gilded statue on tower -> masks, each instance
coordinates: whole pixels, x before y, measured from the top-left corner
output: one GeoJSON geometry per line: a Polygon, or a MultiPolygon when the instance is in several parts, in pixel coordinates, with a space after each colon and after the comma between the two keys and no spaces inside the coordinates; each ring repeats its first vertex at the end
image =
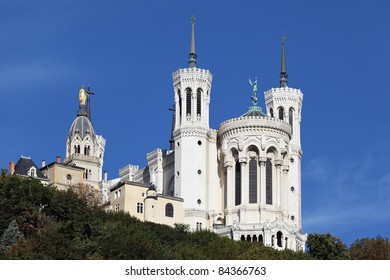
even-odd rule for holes
{"type": "Polygon", "coordinates": [[[86,93],[83,85],[79,92],[79,97],[80,105],[85,105],[86,103],[86,93]]]}

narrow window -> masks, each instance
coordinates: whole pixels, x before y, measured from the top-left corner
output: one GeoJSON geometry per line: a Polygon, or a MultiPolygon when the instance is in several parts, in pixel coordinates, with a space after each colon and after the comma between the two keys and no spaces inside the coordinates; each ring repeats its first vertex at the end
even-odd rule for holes
{"type": "Polygon", "coordinates": [[[179,116],[179,120],[181,121],[182,107],[182,99],[181,92],[182,91],[178,90],[179,105],[178,112],[179,116]]]}
{"type": "Polygon", "coordinates": [[[202,223],[198,222],[197,222],[196,226],[196,230],[199,231],[203,230],[202,229],[202,223]]]}
{"type": "Polygon", "coordinates": [[[191,89],[187,89],[186,92],[186,115],[189,116],[191,115],[191,98],[192,94],[191,89]]]}
{"type": "Polygon", "coordinates": [[[240,164],[237,160],[235,168],[235,205],[240,205],[241,203],[241,169],[240,164]]]}
{"type": "Polygon", "coordinates": [[[263,243],[263,235],[259,235],[259,242],[262,243],[263,243]]]}
{"type": "Polygon", "coordinates": [[[289,110],[289,123],[291,127],[291,132],[293,135],[293,110],[291,107],[289,110]]]}
{"type": "Polygon", "coordinates": [[[67,184],[70,185],[71,185],[72,177],[70,174],[67,174],[66,179],[67,177],[67,184]]]}
{"type": "Polygon", "coordinates": [[[273,108],[271,108],[270,111],[270,115],[273,119],[274,115],[273,108]]]}
{"type": "Polygon", "coordinates": [[[35,170],[33,167],[30,171],[30,175],[34,177],[35,177],[35,170]]]}
{"type": "Polygon", "coordinates": [[[282,247],[282,241],[283,235],[281,231],[278,231],[277,234],[277,245],[278,247],[282,247]]]}
{"type": "Polygon", "coordinates": [[[201,104],[202,90],[199,88],[197,91],[197,116],[201,116],[201,104]]]}
{"type": "Polygon", "coordinates": [[[272,205],[272,163],[270,159],[267,159],[266,164],[266,204],[268,204],[272,205]]]}
{"type": "Polygon", "coordinates": [[[254,158],[252,158],[249,162],[249,203],[257,203],[257,160],[254,158]]]}
{"type": "Polygon", "coordinates": [[[279,119],[282,120],[284,119],[284,111],[282,107],[280,107],[279,110],[279,119]]]}
{"type": "Polygon", "coordinates": [[[174,209],[172,204],[171,203],[167,203],[169,204],[166,204],[165,209],[165,216],[168,217],[173,217],[174,215],[174,209]]]}
{"type": "Polygon", "coordinates": [[[143,213],[143,203],[137,203],[137,213],[143,213]]]}

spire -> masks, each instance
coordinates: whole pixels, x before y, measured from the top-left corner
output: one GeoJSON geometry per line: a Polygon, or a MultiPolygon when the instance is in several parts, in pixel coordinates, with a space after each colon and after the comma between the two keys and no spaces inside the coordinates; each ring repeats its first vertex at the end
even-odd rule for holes
{"type": "Polygon", "coordinates": [[[196,60],[197,56],[195,52],[195,27],[194,29],[195,23],[195,18],[193,15],[191,18],[192,29],[191,38],[190,50],[189,57],[189,68],[193,68],[196,67],[196,60]]]}
{"type": "Polygon", "coordinates": [[[280,87],[287,87],[287,79],[288,75],[286,71],[285,54],[285,40],[288,38],[284,37],[284,35],[283,33],[281,38],[282,40],[282,51],[281,66],[280,83],[280,87]]]}

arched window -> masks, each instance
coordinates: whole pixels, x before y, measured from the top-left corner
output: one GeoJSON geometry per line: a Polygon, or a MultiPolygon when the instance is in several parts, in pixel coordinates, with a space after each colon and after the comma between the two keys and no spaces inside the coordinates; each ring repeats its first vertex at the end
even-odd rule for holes
{"type": "Polygon", "coordinates": [[[259,240],[257,240],[261,243],[263,243],[263,235],[260,234],[259,236],[259,240]]]}
{"type": "Polygon", "coordinates": [[[282,120],[284,120],[284,110],[281,106],[278,110],[279,119],[282,120]]]}
{"type": "Polygon", "coordinates": [[[236,162],[235,167],[235,205],[240,205],[241,203],[241,169],[240,164],[237,160],[236,162]]]}
{"type": "Polygon", "coordinates": [[[247,235],[247,239],[245,239],[249,242],[251,242],[251,236],[249,235],[247,235]]]}
{"type": "Polygon", "coordinates": [[[251,158],[249,162],[249,203],[257,203],[257,161],[255,158],[251,158]]]}
{"type": "Polygon", "coordinates": [[[257,242],[257,236],[255,235],[253,235],[253,239],[252,237],[253,242],[257,242]]]}
{"type": "Polygon", "coordinates": [[[243,235],[241,235],[241,241],[245,241],[245,236],[243,235]]]}
{"type": "Polygon", "coordinates": [[[165,216],[168,217],[173,217],[174,215],[174,209],[172,204],[171,203],[167,203],[165,207],[165,216]]]}
{"type": "Polygon", "coordinates": [[[72,181],[72,176],[69,174],[68,173],[66,177],[67,181],[67,184],[70,185],[71,185],[72,181]]]}
{"type": "Polygon", "coordinates": [[[182,98],[180,88],[178,91],[178,100],[179,104],[178,109],[179,120],[181,121],[182,107],[182,98]]]}
{"type": "Polygon", "coordinates": [[[270,159],[267,159],[266,164],[266,204],[268,204],[272,205],[272,163],[270,159]]]}
{"type": "Polygon", "coordinates": [[[277,245],[278,247],[282,247],[282,241],[283,235],[281,231],[278,231],[277,234],[277,245]]]}
{"type": "Polygon", "coordinates": [[[201,104],[202,98],[201,100],[202,96],[202,90],[199,88],[197,91],[197,116],[200,116],[201,114],[201,104]]]}
{"type": "Polygon", "coordinates": [[[186,91],[186,116],[191,115],[191,103],[192,93],[191,89],[188,88],[186,91]]]}
{"type": "Polygon", "coordinates": [[[290,108],[289,111],[289,123],[291,127],[291,133],[293,133],[293,112],[294,114],[293,108],[290,108]]]}
{"type": "Polygon", "coordinates": [[[270,108],[270,116],[273,117],[274,117],[274,115],[273,108],[270,108]]]}

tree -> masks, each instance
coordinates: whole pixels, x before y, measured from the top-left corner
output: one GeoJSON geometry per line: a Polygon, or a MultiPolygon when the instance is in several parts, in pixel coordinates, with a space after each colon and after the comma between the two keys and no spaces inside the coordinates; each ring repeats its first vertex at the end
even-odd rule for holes
{"type": "Polygon", "coordinates": [[[322,234],[315,233],[310,235],[309,233],[307,241],[308,254],[315,259],[326,260],[334,260],[349,259],[348,249],[346,245],[343,243],[339,237],[332,236],[330,233],[322,234]]]}
{"type": "Polygon", "coordinates": [[[351,259],[358,260],[390,260],[390,242],[386,239],[379,236],[375,238],[364,238],[358,239],[353,242],[350,247],[350,253],[351,259]]]}
{"type": "Polygon", "coordinates": [[[95,208],[99,206],[101,202],[100,194],[99,190],[88,184],[80,183],[78,183],[70,186],[70,190],[74,192],[82,199],[86,201],[88,207],[91,208],[95,208]]]}
{"type": "Polygon", "coordinates": [[[4,249],[10,246],[16,242],[23,238],[23,235],[19,228],[19,227],[15,219],[14,219],[9,225],[7,229],[4,232],[1,239],[0,245],[0,249],[4,249]]]}

